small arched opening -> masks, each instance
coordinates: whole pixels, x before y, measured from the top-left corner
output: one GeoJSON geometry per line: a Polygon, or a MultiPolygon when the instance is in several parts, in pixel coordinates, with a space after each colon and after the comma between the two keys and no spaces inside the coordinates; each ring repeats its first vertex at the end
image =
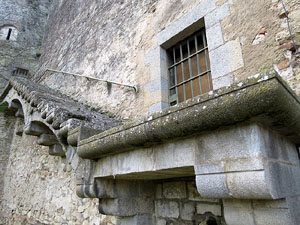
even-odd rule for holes
{"type": "Polygon", "coordinates": [[[16,41],[17,40],[18,32],[17,28],[11,25],[7,25],[0,27],[0,40],[16,41]]]}

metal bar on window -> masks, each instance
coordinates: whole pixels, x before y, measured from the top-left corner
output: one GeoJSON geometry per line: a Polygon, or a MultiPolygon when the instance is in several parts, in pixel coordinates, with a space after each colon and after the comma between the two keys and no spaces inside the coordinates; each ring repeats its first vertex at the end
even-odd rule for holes
{"type": "Polygon", "coordinates": [[[181,82],[169,88],[172,89],[175,87],[178,87],[179,86],[195,79],[200,78],[204,75],[212,71],[208,70],[203,72],[202,73],[195,76],[187,80],[181,82]]]}
{"type": "MultiPolygon", "coordinates": [[[[208,57],[207,59],[208,54],[208,50],[205,50],[205,62],[207,71],[209,69],[211,68],[208,68],[208,57]]],[[[212,90],[210,77],[210,73],[207,73],[208,80],[209,90],[212,90]]],[[[207,45],[205,34],[206,33],[202,32],[202,35],[204,46],[208,46],[207,45]]]]}
{"type": "Polygon", "coordinates": [[[180,61],[175,63],[169,67],[167,68],[169,69],[176,66],[177,65],[185,61],[199,53],[200,53],[207,49],[209,47],[205,47],[205,48],[199,50],[194,53],[188,57],[185,58],[181,60],[180,61]]]}
{"type": "MultiPolygon", "coordinates": [[[[190,43],[189,38],[187,42],[188,54],[188,63],[189,67],[190,79],[192,78],[192,70],[191,61],[190,52],[190,48],[189,41],[190,43]]],[[[194,97],[193,84],[192,80],[190,83],[191,87],[192,97],[194,97]]]]}
{"type": "MultiPolygon", "coordinates": [[[[174,72],[175,84],[177,84],[177,76],[176,67],[174,67],[174,72]]],[[[179,102],[178,89],[176,85],[175,89],[177,97],[177,101],[176,104],[179,102]]],[[[174,62],[176,62],[175,48],[174,46],[173,51],[174,62]]]]}
{"type": "MultiPolygon", "coordinates": [[[[200,73],[201,69],[200,71],[199,58],[199,54],[197,54],[197,64],[198,74],[200,74],[200,73]]],[[[201,75],[199,78],[199,79],[200,94],[204,93],[203,92],[202,90],[201,79],[201,75]]],[[[195,42],[196,50],[198,50],[197,35],[194,36],[195,42]]]]}
{"type": "Polygon", "coordinates": [[[186,101],[188,96],[188,98],[194,97],[199,94],[202,94],[208,90],[205,89],[212,90],[211,73],[209,62],[209,58],[208,51],[207,42],[204,29],[201,30],[189,37],[178,43],[172,47],[173,52],[170,51],[174,60],[173,65],[169,66],[168,69],[171,75],[173,74],[174,78],[170,83],[169,90],[170,94],[176,92],[176,99],[174,95],[170,95],[169,102],[174,104],[177,98],[177,104],[182,101],[186,101]],[[207,81],[210,83],[204,85],[203,83],[207,78],[203,76],[208,76],[207,81]],[[195,51],[194,49],[193,45],[195,45],[195,51]],[[181,72],[183,74],[178,74],[181,72]],[[195,52],[192,54],[190,53],[195,52]]]}
{"type": "MultiPolygon", "coordinates": [[[[184,81],[184,66],[182,61],[181,65],[182,73],[182,81],[184,81]]],[[[180,50],[181,62],[183,58],[182,48],[182,44],[180,44],[180,50]]],[[[186,99],[185,87],[183,84],[183,90],[184,98],[184,102],[186,99]]]]}

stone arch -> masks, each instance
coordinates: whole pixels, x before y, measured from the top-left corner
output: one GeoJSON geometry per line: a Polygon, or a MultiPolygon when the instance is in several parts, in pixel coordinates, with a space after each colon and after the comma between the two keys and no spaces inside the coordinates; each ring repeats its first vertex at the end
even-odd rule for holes
{"type": "Polygon", "coordinates": [[[41,116],[33,112],[30,105],[17,95],[16,97],[11,100],[6,102],[6,105],[8,105],[8,113],[15,116],[24,119],[24,126],[23,130],[25,134],[35,136],[37,137],[37,144],[43,146],[49,146],[49,155],[60,156],[65,156],[65,151],[67,143],[65,139],[59,136],[51,126],[44,121],[41,116]]]}
{"type": "Polygon", "coordinates": [[[4,25],[0,27],[0,40],[3,40],[16,41],[18,36],[19,31],[18,30],[14,25],[6,24],[8,25],[4,25]]]}

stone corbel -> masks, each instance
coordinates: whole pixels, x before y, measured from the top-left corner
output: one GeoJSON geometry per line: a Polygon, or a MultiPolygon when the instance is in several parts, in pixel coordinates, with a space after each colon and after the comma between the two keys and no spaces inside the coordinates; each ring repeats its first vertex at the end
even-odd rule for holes
{"type": "Polygon", "coordinates": [[[226,130],[216,131],[212,134],[203,135],[198,139],[195,170],[197,187],[200,195],[206,198],[217,198],[224,199],[228,198],[243,199],[262,199],[269,200],[285,198],[300,195],[300,167],[299,160],[295,144],[289,141],[285,138],[261,126],[253,124],[249,125],[240,126],[226,130]]]}

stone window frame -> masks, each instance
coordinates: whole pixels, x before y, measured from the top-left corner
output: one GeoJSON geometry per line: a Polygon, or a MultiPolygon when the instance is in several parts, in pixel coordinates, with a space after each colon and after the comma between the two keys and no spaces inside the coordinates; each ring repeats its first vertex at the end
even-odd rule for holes
{"type": "Polygon", "coordinates": [[[4,29],[8,29],[8,32],[10,32],[5,34],[1,37],[0,35],[0,40],[13,41],[17,41],[18,35],[19,32],[17,27],[11,24],[4,24],[0,26],[0,31],[2,31],[4,29]]]}
{"type": "Polygon", "coordinates": [[[170,106],[175,105],[186,100],[191,98],[208,92],[212,90],[211,73],[209,62],[209,56],[208,51],[205,31],[205,27],[201,26],[196,32],[182,40],[181,40],[174,45],[167,49],[168,59],[172,62],[168,62],[169,88],[169,102],[170,106]],[[178,82],[177,68],[179,68],[182,77],[178,82]],[[201,65],[201,59],[204,60],[204,65],[201,65]],[[171,90],[176,91],[172,96],[171,90]],[[181,55],[178,62],[178,55],[181,55]],[[204,77],[207,77],[206,83],[204,77]],[[199,45],[203,42],[203,46],[199,45]],[[176,49],[180,51],[176,53],[176,49]],[[180,85],[182,90],[180,92],[180,85]],[[197,82],[199,86],[197,88],[197,82]],[[199,91],[199,93],[195,92],[199,91]]]}
{"type": "Polygon", "coordinates": [[[203,0],[203,1],[176,21],[172,22],[171,24],[154,36],[154,47],[145,56],[145,64],[150,70],[150,82],[144,85],[144,91],[155,97],[155,101],[150,103],[152,105],[145,105],[148,109],[148,114],[150,114],[161,111],[163,109],[170,107],[168,98],[169,94],[168,67],[168,58],[166,49],[195,32],[203,26],[205,26],[211,69],[213,88],[215,90],[225,86],[230,86],[234,80],[233,72],[243,67],[244,66],[241,46],[239,40],[231,40],[226,42],[222,31],[221,22],[223,20],[230,16],[230,7],[228,2],[226,2],[222,5],[217,5],[216,0],[203,0]]]}

